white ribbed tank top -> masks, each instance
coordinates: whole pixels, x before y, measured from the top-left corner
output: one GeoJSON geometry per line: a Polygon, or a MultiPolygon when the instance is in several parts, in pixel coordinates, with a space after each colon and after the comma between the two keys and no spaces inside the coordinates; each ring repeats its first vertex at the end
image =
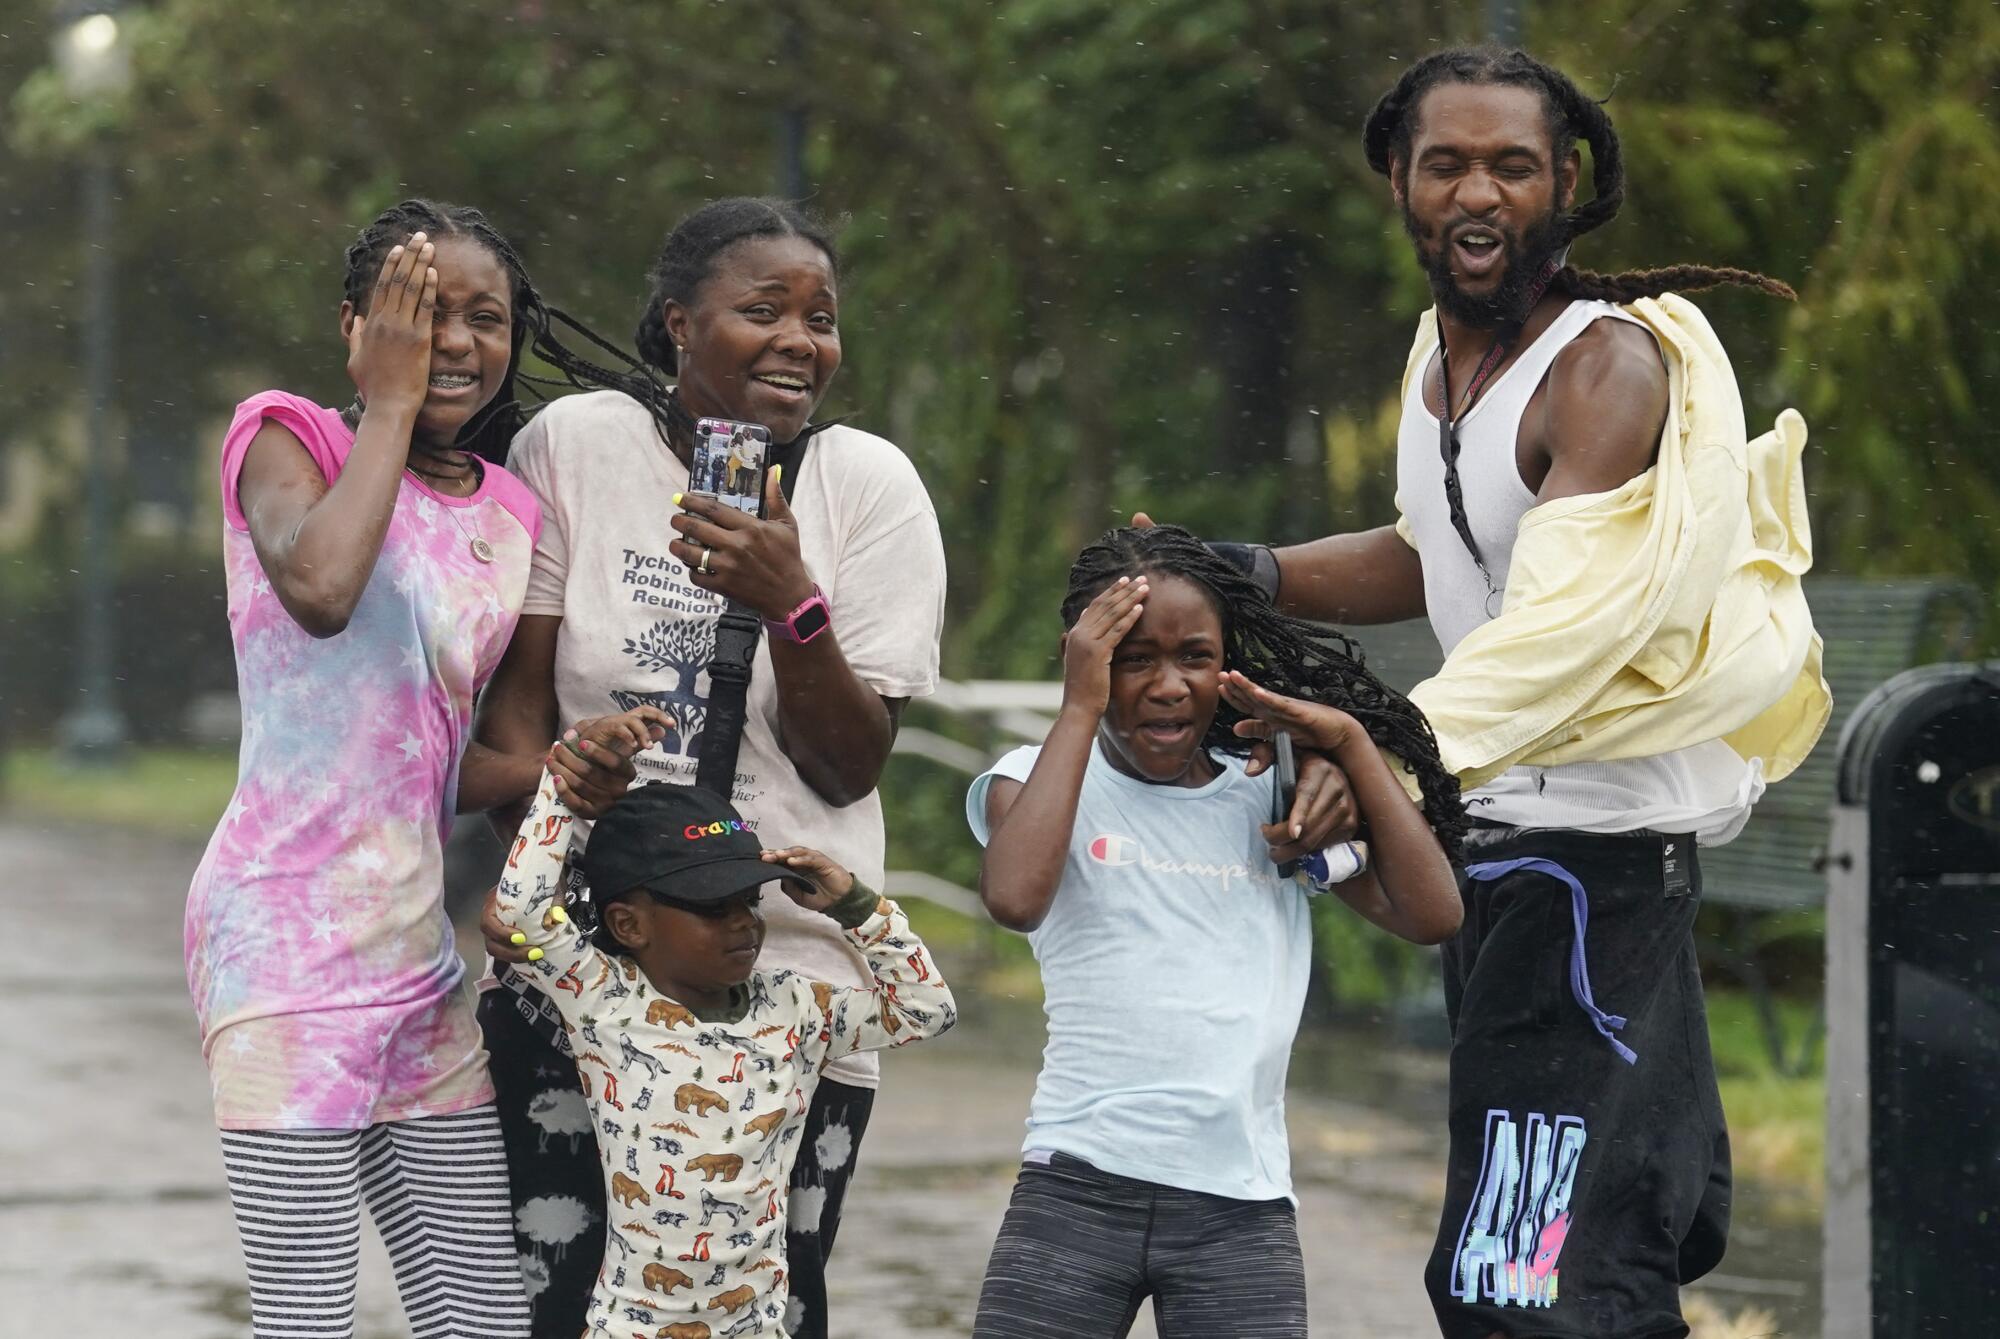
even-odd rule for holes
{"type": "MultiPolygon", "coordinates": [[[[1611,833],[1636,831],[1694,832],[1706,846],[1723,843],[1737,835],[1764,786],[1760,770],[1718,739],[1662,755],[1614,762],[1514,768],[1466,797],[1474,816],[1516,825],[1611,833]]],[[[1538,500],[1520,477],[1515,448],[1521,417],[1560,351],[1598,319],[1633,320],[1612,303],[1576,300],[1488,386],[1456,426],[1461,449],[1458,466],[1467,519],[1495,586],[1504,593],[1517,526],[1538,500]]],[[[1403,405],[1398,442],[1398,499],[1419,547],[1429,621],[1445,655],[1490,617],[1487,585],[1450,520],[1439,448],[1439,425],[1424,399],[1424,387],[1436,382],[1435,355],[1422,376],[1413,380],[1403,405]]]]}

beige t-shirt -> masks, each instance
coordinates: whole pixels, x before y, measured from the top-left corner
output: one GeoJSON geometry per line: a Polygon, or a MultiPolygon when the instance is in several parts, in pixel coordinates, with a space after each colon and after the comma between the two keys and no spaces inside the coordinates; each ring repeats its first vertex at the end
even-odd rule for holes
{"type": "MultiPolygon", "coordinates": [[[[692,584],[684,567],[669,551],[674,496],[688,487],[688,471],[662,441],[646,408],[619,392],[566,396],[541,411],[515,440],[507,465],[542,503],[544,521],[522,613],[562,616],[554,673],[560,718],[567,722],[651,703],[673,718],[681,728],[638,758],[640,780],[693,784],[709,689],[706,671],[722,601],[692,584]]],[[[935,691],[945,590],[945,562],[935,511],[913,466],[893,444],[871,434],[836,425],[817,434],[803,456],[791,503],[807,570],[829,600],[833,632],[857,677],[883,697],[917,698],[935,691]]],[[[879,794],[837,809],[813,793],[778,746],[778,701],[767,636],[757,651],[732,800],[767,846],[800,844],[821,849],[878,889],[884,878],[884,827],[879,794]]],[[[792,969],[836,985],[866,987],[867,967],[831,920],[770,896],[761,905],[769,928],[760,966],[792,969]]],[[[839,1060],[825,1072],[835,1081],[872,1087],[878,1080],[874,1055],[839,1060]]]]}

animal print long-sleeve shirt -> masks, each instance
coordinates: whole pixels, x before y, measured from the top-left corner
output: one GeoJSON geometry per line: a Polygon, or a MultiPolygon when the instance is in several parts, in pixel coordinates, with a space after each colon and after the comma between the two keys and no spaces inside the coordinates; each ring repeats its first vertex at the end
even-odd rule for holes
{"type": "Polygon", "coordinates": [[[572,818],[546,778],[503,870],[498,917],[545,955],[528,966],[563,1015],[605,1163],[608,1221],[605,1263],[589,1312],[588,1339],[730,1339],[750,1335],[784,1339],[786,1192],[806,1115],[824,1067],[837,1058],[939,1035],[957,1019],[951,992],[896,904],[882,898],[846,931],[867,962],[874,984],[866,989],[833,987],[786,971],[755,971],[747,982],[748,1008],[737,1022],[707,1022],[656,989],[630,959],[604,953],[557,915],[572,818]]]}

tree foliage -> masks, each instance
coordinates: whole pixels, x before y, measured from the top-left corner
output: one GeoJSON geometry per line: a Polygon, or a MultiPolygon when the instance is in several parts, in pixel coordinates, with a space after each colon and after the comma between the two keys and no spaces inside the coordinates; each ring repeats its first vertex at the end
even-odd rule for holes
{"type": "MultiPolygon", "coordinates": [[[[76,107],[50,70],[43,0],[0,0],[0,86],[11,112],[0,155],[11,282],[0,295],[0,408],[16,451],[49,441],[76,401],[76,157],[100,139],[119,163],[120,396],[132,457],[196,490],[221,416],[242,393],[274,382],[335,401],[348,393],[335,328],[341,248],[375,210],[410,192],[480,204],[514,237],[553,300],[621,339],[633,328],[647,261],[673,219],[711,196],[772,188],[782,110],[802,113],[815,203],[844,219],[846,367],[830,406],[911,453],[939,506],[952,570],[946,671],[963,677],[1052,673],[1062,572],[1085,539],[1138,506],[1218,535],[1293,539],[1390,519],[1395,382],[1424,290],[1383,184],[1361,162],[1361,116],[1404,64],[1442,42],[1476,39],[1486,6],[1462,0],[1367,6],[1305,0],[1000,0],[972,6],[886,0],[752,6],[737,0],[530,0],[409,10],[372,1],[158,0],[128,16],[138,81],[114,107],[76,107]]],[[[1985,312],[2000,252],[2000,10],[1984,0],[1901,8],[1844,0],[1606,0],[1593,7],[1524,3],[1528,44],[1610,102],[1627,147],[1629,199],[1622,217],[1578,248],[1590,268],[1696,260],[1764,269],[1801,289],[1797,308],[1745,293],[1702,298],[1733,354],[1755,430],[1790,403],[1813,422],[1809,477],[1823,569],[1959,573],[2000,592],[2000,458],[1994,425],[2000,330],[1985,312]]],[[[69,564],[61,543],[43,551],[52,582],[69,564]]]]}

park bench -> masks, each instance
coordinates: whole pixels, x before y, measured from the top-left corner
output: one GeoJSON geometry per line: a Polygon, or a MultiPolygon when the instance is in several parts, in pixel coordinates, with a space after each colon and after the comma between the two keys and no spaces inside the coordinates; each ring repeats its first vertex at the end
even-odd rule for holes
{"type": "MultiPolygon", "coordinates": [[[[1767,791],[1739,838],[1702,854],[1704,904],[1717,909],[1702,945],[1715,963],[1747,987],[1758,1011],[1767,1049],[1782,1072],[1798,1071],[1818,1040],[1818,1023],[1798,1043],[1787,1044],[1760,954],[1775,942],[1798,936],[1819,937],[1825,893],[1823,869],[1840,734],[1848,715],[1870,691],[1904,669],[1929,660],[1963,659],[1976,651],[1984,607],[1978,593],[1964,583],[1940,579],[1865,579],[1816,576],[1806,581],[1807,598],[1825,646],[1823,666],[1834,697],[1831,720],[1818,745],[1795,773],[1767,791]]],[[[1414,621],[1357,630],[1370,666],[1389,683],[1405,691],[1435,672],[1442,660],[1427,621],[1414,621]]]]}

